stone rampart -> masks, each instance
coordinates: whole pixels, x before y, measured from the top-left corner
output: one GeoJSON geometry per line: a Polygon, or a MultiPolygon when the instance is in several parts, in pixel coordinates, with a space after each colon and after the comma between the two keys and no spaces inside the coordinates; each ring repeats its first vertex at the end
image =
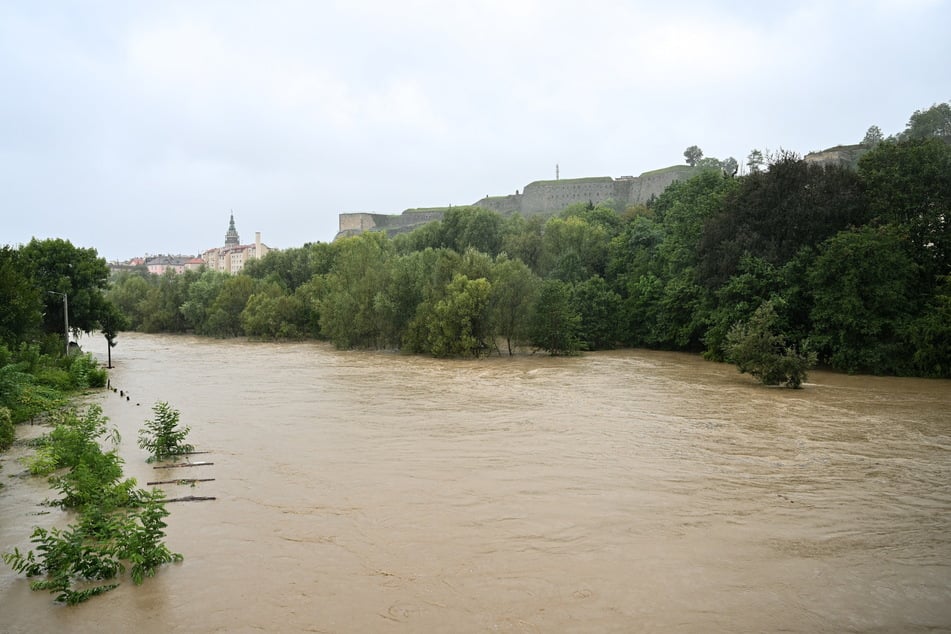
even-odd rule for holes
{"type": "Polygon", "coordinates": [[[856,169],[860,158],[871,149],[867,146],[858,144],[833,147],[822,151],[809,153],[803,159],[808,163],[813,163],[823,165],[832,165],[845,167],[856,169]]]}
{"type": "MultiPolygon", "coordinates": [[[[506,215],[518,213],[524,216],[540,214],[553,215],[573,204],[590,202],[595,205],[611,200],[621,207],[647,203],[651,197],[660,195],[669,185],[678,180],[684,180],[696,173],[696,168],[682,165],[645,173],[638,177],[628,176],[618,178],[600,177],[536,181],[526,185],[522,193],[486,197],[472,204],[506,215]]],[[[441,219],[447,208],[409,209],[397,215],[362,213],[345,213],[339,215],[339,231],[336,238],[354,235],[370,230],[385,231],[391,236],[409,231],[423,224],[441,219]]]]}
{"type": "Polygon", "coordinates": [[[610,177],[596,177],[594,178],[570,179],[547,181],[536,181],[525,186],[522,196],[520,212],[524,215],[544,214],[548,215],[556,213],[573,204],[590,202],[596,205],[614,197],[614,180],[610,177]]]}

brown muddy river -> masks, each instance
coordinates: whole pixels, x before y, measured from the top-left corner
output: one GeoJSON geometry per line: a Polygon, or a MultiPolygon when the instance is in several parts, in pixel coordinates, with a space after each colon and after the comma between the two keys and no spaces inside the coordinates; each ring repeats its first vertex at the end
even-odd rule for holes
{"type": "MultiPolygon", "coordinates": [[[[112,384],[130,393],[129,402],[108,391],[92,397],[122,432],[126,474],[145,481],[181,477],[214,477],[196,486],[164,485],[169,495],[216,495],[217,501],[171,504],[166,543],[186,558],[136,588],[127,578],[118,589],[75,608],[61,607],[0,563],[0,631],[13,632],[925,632],[951,629],[951,381],[856,377],[814,372],[803,390],[763,388],[731,367],[682,354],[636,351],[588,354],[572,359],[533,357],[448,361],[383,353],[339,352],[321,344],[274,344],[123,334],[115,351],[112,384]],[[190,439],[213,465],[155,472],[135,443],[137,431],[158,400],[168,401],[192,428],[190,439]]],[[[19,447],[1,459],[0,550],[28,547],[33,525],[66,524],[67,515],[35,504],[48,495],[45,482],[20,477],[19,447]]],[[[97,336],[83,344],[104,359],[104,340],[97,336]]]]}

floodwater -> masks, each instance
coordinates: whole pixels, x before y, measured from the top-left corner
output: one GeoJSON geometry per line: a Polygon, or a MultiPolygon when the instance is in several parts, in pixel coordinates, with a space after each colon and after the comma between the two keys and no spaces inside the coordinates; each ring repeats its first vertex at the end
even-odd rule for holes
{"type": "MultiPolygon", "coordinates": [[[[216,478],[193,487],[164,484],[169,496],[215,496],[215,501],[169,504],[167,544],[185,557],[136,588],[127,578],[118,589],[74,608],[62,607],[0,563],[0,631],[15,632],[925,632],[951,630],[951,381],[841,376],[815,371],[803,390],[764,388],[728,366],[677,353],[622,351],[555,359],[537,356],[454,362],[373,352],[340,352],[320,343],[270,344],[123,333],[113,353],[112,383],[130,398],[106,391],[93,396],[121,432],[126,474],[140,481],[191,477],[216,478]],[[155,401],[169,401],[191,428],[190,439],[213,465],[156,472],[134,442],[155,401]]],[[[35,504],[48,495],[45,482],[20,476],[17,447],[4,458],[0,496],[0,550],[28,547],[32,526],[68,523],[68,515],[35,504]]],[[[83,345],[105,359],[104,339],[87,339],[83,345]]]]}

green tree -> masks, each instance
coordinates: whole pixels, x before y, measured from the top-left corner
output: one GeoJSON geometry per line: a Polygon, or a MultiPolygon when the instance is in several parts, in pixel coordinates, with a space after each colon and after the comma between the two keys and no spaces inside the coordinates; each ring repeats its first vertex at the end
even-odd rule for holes
{"type": "Polygon", "coordinates": [[[841,230],[867,223],[869,214],[859,177],[848,168],[807,163],[794,154],[784,154],[765,172],[752,173],[740,180],[739,188],[724,198],[720,211],[705,221],[698,247],[700,280],[709,288],[717,288],[734,275],[743,256],[748,254],[781,267],[804,246],[817,244],[841,230]]]}
{"type": "Polygon", "coordinates": [[[700,349],[703,335],[708,325],[707,311],[705,306],[708,290],[695,282],[695,272],[691,269],[685,269],[665,282],[660,301],[658,327],[656,331],[660,336],[660,344],[665,347],[694,350],[700,349]]]}
{"type": "MultiPolygon", "coordinates": [[[[716,307],[711,311],[710,318],[711,324],[703,337],[706,347],[705,356],[712,359],[719,360],[724,359],[727,336],[734,324],[748,321],[754,312],[767,301],[777,297],[783,288],[781,270],[762,259],[747,255],[742,258],[736,274],[715,292],[716,307]]],[[[775,308],[777,302],[771,305],[775,308]]]]}
{"type": "Polygon", "coordinates": [[[733,177],[738,173],[739,167],[738,161],[733,157],[729,157],[720,162],[720,166],[724,174],[728,176],[733,177]]]}
{"type": "Polygon", "coordinates": [[[654,204],[654,211],[664,228],[664,238],[658,249],[659,267],[657,272],[665,277],[673,276],[698,264],[698,252],[706,223],[723,210],[724,202],[733,196],[740,186],[736,180],[724,178],[719,172],[705,171],[685,181],[675,182],[663,192],[654,204]]]}
{"type": "Polygon", "coordinates": [[[317,242],[306,244],[302,247],[270,251],[264,258],[251,260],[246,263],[242,272],[250,277],[259,280],[271,279],[279,283],[286,290],[292,293],[298,288],[309,281],[315,275],[322,275],[330,272],[336,250],[331,244],[317,242]]]}
{"type": "Polygon", "coordinates": [[[783,384],[789,387],[798,388],[807,377],[807,372],[816,363],[816,355],[812,352],[801,352],[788,345],[785,336],[778,328],[778,319],[774,306],[774,300],[767,300],[760,305],[748,320],[735,324],[727,334],[726,355],[728,360],[736,364],[741,373],[748,373],[767,385],[783,384]]]}
{"type": "MultiPolygon", "coordinates": [[[[698,282],[697,269],[699,246],[705,223],[722,209],[724,199],[739,187],[735,179],[725,178],[719,170],[706,170],[685,181],[674,183],[655,201],[652,211],[657,219],[635,218],[630,228],[641,231],[641,242],[631,241],[626,246],[634,251],[633,256],[623,256],[639,263],[637,268],[625,272],[623,282],[616,286],[625,292],[628,334],[624,339],[630,345],[646,345],[670,348],[698,348],[706,325],[706,308],[709,291],[698,282]],[[647,248],[637,253],[638,246],[647,248]]],[[[617,258],[622,255],[615,249],[613,258],[617,258]]]]}
{"type": "Polygon", "coordinates": [[[621,338],[618,316],[621,312],[622,300],[621,296],[610,288],[605,280],[599,276],[594,276],[575,286],[573,290],[573,303],[581,319],[580,332],[585,348],[590,350],[613,349],[621,338]]]}
{"type": "Polygon", "coordinates": [[[505,220],[502,242],[502,251],[511,258],[522,260],[535,274],[540,274],[540,265],[543,247],[543,236],[545,232],[545,218],[540,215],[534,215],[524,219],[521,215],[515,214],[505,220]]]}
{"type": "Polygon", "coordinates": [[[872,125],[868,129],[861,143],[864,146],[872,148],[884,141],[884,136],[880,128],[876,125],[872,125]]]}
{"type": "Polygon", "coordinates": [[[939,287],[922,312],[910,325],[907,331],[907,336],[914,351],[913,364],[915,374],[932,377],[951,378],[951,276],[944,276],[939,287]]]}
{"type": "Polygon", "coordinates": [[[913,248],[912,254],[922,268],[921,293],[929,295],[940,277],[951,274],[951,144],[933,138],[899,143],[882,143],[859,160],[859,175],[864,186],[868,207],[879,224],[895,224],[907,229],[913,248]]]}
{"type": "Polygon", "coordinates": [[[661,305],[664,289],[664,283],[656,274],[649,273],[628,279],[623,307],[623,321],[624,325],[623,340],[625,344],[635,347],[659,347],[665,342],[661,305]]]}
{"type": "Polygon", "coordinates": [[[850,372],[907,373],[913,353],[902,335],[913,318],[916,305],[914,289],[919,270],[909,253],[910,245],[906,235],[896,226],[869,227],[841,232],[823,243],[809,273],[809,280],[815,297],[811,315],[814,326],[814,339],[821,357],[837,369],[850,372]]]}
{"type": "Polygon", "coordinates": [[[157,287],[158,280],[146,272],[145,273],[122,271],[113,276],[110,286],[106,292],[106,296],[129,321],[129,328],[136,330],[142,329],[146,318],[147,299],[150,293],[150,281],[154,282],[157,287]]]}
{"type": "Polygon", "coordinates": [[[442,223],[439,221],[433,221],[418,227],[407,233],[402,233],[393,237],[392,242],[395,250],[398,254],[403,255],[428,249],[438,249],[443,247],[442,228],[442,223]]]}
{"type": "Polygon", "coordinates": [[[392,244],[383,233],[371,232],[339,241],[339,249],[333,269],[326,279],[326,291],[319,305],[321,332],[339,348],[350,348],[354,347],[375,348],[385,345],[383,315],[378,297],[389,275],[389,263],[395,254],[392,244]]]}
{"type": "Polygon", "coordinates": [[[473,248],[484,253],[494,256],[498,254],[501,246],[501,229],[503,224],[501,216],[496,212],[477,207],[453,207],[446,212],[441,221],[442,246],[449,248],[461,253],[468,249],[473,248]]]}
{"type": "Polygon", "coordinates": [[[951,141],[951,104],[947,103],[934,104],[926,110],[917,110],[911,116],[902,137],[906,139],[922,139],[939,138],[951,141]]]}
{"type": "Polygon", "coordinates": [[[457,356],[482,356],[488,349],[487,340],[489,323],[488,310],[491,285],[486,278],[470,280],[466,275],[456,275],[448,287],[444,298],[435,303],[434,309],[430,316],[428,342],[429,351],[436,357],[457,356]]]}
{"type": "Polygon", "coordinates": [[[0,307],[0,344],[13,346],[24,340],[37,331],[43,320],[42,311],[46,298],[41,296],[40,290],[25,270],[22,256],[18,250],[5,246],[0,248],[0,307]]]}
{"type": "Polygon", "coordinates": [[[326,275],[314,275],[310,280],[296,289],[295,295],[300,303],[304,314],[303,331],[309,337],[321,338],[319,305],[325,291],[326,283],[326,275]]]}
{"type": "Polygon", "coordinates": [[[208,322],[212,307],[225,284],[231,277],[228,273],[206,269],[201,271],[198,277],[193,279],[180,297],[183,301],[179,306],[178,311],[184,319],[186,328],[192,329],[198,334],[215,334],[210,331],[208,322]]]}
{"type": "Polygon", "coordinates": [[[542,284],[536,303],[530,327],[530,339],[533,346],[547,351],[552,355],[575,355],[582,349],[581,326],[581,317],[573,305],[571,295],[571,285],[558,280],[550,279],[542,284]]]}
{"type": "Polygon", "coordinates": [[[539,280],[523,261],[500,256],[492,272],[491,283],[490,309],[493,327],[492,331],[505,339],[509,356],[514,354],[514,346],[528,339],[528,325],[538,290],[539,280]]]}
{"type": "Polygon", "coordinates": [[[613,282],[616,287],[621,288],[647,274],[657,274],[662,267],[660,262],[659,249],[666,236],[664,226],[651,215],[637,215],[631,219],[621,232],[611,240],[609,247],[609,256],[606,279],[613,282]]]}
{"type": "Polygon", "coordinates": [[[596,204],[572,204],[560,213],[559,217],[563,219],[578,218],[590,225],[603,228],[609,237],[615,237],[623,229],[623,221],[615,208],[613,201],[609,200],[596,204]]]}
{"type": "Polygon", "coordinates": [[[269,339],[299,339],[306,330],[306,312],[298,296],[286,293],[278,283],[272,282],[264,285],[250,296],[244,309],[241,314],[241,323],[246,336],[269,339]]]}
{"type": "Polygon", "coordinates": [[[137,307],[142,319],[140,328],[146,332],[185,332],[188,327],[188,323],[181,309],[186,300],[189,282],[194,279],[194,272],[179,275],[170,269],[159,276],[154,276],[149,281],[149,287],[148,291],[137,307]]]}
{"type": "Polygon", "coordinates": [[[0,405],[0,451],[5,450],[11,446],[15,438],[15,429],[10,409],[4,406],[0,405]]]}
{"type": "Polygon", "coordinates": [[[746,164],[750,173],[756,173],[760,171],[765,163],[764,153],[758,149],[752,149],[748,156],[746,164]]]}
{"type": "Polygon", "coordinates": [[[722,164],[720,160],[714,157],[705,157],[696,162],[696,167],[706,170],[717,170],[718,172],[722,172],[722,164]]]}
{"type": "Polygon", "coordinates": [[[111,354],[111,349],[117,345],[116,339],[120,331],[126,330],[129,326],[129,321],[113,303],[106,303],[106,309],[100,317],[100,325],[101,331],[107,342],[107,367],[112,369],[111,354]]]}
{"type": "Polygon", "coordinates": [[[38,240],[34,239],[20,249],[22,264],[39,292],[44,305],[43,327],[46,333],[63,333],[65,319],[63,293],[68,296],[69,326],[73,333],[90,333],[98,328],[100,318],[107,309],[103,291],[108,284],[109,271],[106,261],[99,257],[95,249],[77,248],[67,241],[60,239],[38,240]]]}
{"type": "Polygon", "coordinates": [[[703,157],[703,152],[697,145],[692,145],[685,149],[684,154],[686,164],[692,167],[697,166],[703,157]]]}
{"type": "Polygon", "coordinates": [[[191,429],[186,426],[180,426],[180,412],[172,407],[166,402],[156,402],[153,406],[154,419],[145,420],[145,427],[139,430],[138,446],[150,452],[149,462],[164,460],[193,451],[194,447],[184,441],[191,429]]]}
{"type": "Polygon", "coordinates": [[[241,321],[241,315],[255,290],[255,282],[248,276],[237,274],[225,280],[209,311],[206,328],[208,334],[219,337],[232,337],[241,336],[244,332],[241,321]]]}
{"type": "Polygon", "coordinates": [[[579,282],[594,275],[604,275],[608,259],[609,234],[601,224],[590,224],[582,218],[575,216],[566,219],[552,218],[546,223],[542,242],[542,251],[540,259],[540,267],[545,277],[552,277],[570,282],[579,282]]]}

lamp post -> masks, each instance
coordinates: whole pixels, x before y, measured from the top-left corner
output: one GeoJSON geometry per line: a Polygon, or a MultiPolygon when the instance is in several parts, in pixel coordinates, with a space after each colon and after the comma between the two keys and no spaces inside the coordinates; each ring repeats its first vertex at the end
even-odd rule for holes
{"type": "Polygon", "coordinates": [[[66,343],[65,346],[66,355],[69,356],[69,333],[68,310],[68,300],[66,292],[47,291],[49,294],[60,295],[63,297],[64,303],[64,311],[65,333],[65,339],[66,343]]]}

